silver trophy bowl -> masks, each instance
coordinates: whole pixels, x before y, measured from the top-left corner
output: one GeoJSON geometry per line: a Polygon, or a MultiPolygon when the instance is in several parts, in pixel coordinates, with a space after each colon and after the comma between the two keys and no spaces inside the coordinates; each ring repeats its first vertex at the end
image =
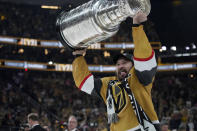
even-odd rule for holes
{"type": "Polygon", "coordinates": [[[141,11],[147,14],[147,16],[150,12],[151,8],[150,1],[148,0],[92,0],[68,12],[63,12],[59,15],[57,19],[56,24],[61,41],[64,46],[67,47],[67,46],[73,49],[81,49],[86,48],[90,45],[101,41],[106,39],[112,36],[119,30],[119,26],[121,22],[125,20],[128,17],[133,17],[137,12],[141,11]]]}

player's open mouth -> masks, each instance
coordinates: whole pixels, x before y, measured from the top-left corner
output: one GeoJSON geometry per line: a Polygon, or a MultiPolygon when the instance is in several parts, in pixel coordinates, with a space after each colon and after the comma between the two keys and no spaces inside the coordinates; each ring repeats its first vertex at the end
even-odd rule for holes
{"type": "Polygon", "coordinates": [[[125,70],[120,70],[119,73],[120,78],[121,77],[125,77],[127,75],[127,71],[125,70]]]}

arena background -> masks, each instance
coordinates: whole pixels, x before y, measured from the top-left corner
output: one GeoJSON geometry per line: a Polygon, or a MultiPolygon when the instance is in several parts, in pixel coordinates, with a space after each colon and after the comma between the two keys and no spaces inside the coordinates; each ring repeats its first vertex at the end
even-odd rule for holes
{"type": "MultiPolygon", "coordinates": [[[[51,131],[58,131],[65,130],[67,124],[68,116],[72,114],[77,116],[79,123],[79,127],[93,131],[100,130],[107,130],[108,126],[105,111],[106,110],[101,101],[78,90],[74,84],[71,72],[72,69],[71,64],[74,58],[70,50],[62,46],[58,39],[55,24],[57,16],[62,10],[68,11],[88,1],[89,0],[27,0],[0,0],[0,130],[5,131],[15,131],[22,130],[27,122],[27,114],[31,112],[39,112],[41,124],[49,127],[51,131]]],[[[197,36],[197,12],[196,8],[197,4],[197,0],[151,0],[152,7],[148,23],[145,27],[148,37],[157,55],[158,69],[152,92],[153,102],[161,123],[168,123],[171,129],[177,129],[181,127],[185,127],[189,123],[193,123],[195,127],[194,131],[197,131],[197,82],[196,78],[197,60],[197,36]]],[[[91,46],[87,51],[86,57],[91,71],[98,77],[108,76],[113,75],[114,65],[110,57],[122,51],[128,52],[133,50],[131,32],[132,19],[129,17],[126,21],[122,22],[118,33],[114,36],[106,40],[91,46]]]]}

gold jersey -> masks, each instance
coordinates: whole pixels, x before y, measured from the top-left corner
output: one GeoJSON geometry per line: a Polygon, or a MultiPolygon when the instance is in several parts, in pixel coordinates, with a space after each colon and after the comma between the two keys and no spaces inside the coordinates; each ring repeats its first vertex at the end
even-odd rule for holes
{"type": "MultiPolygon", "coordinates": [[[[131,90],[135,96],[136,100],[142,108],[154,125],[155,124],[159,123],[158,118],[153,106],[151,94],[152,85],[156,71],[157,65],[154,52],[143,29],[143,24],[138,27],[132,27],[132,33],[135,46],[134,53],[134,65],[130,71],[130,75],[128,79],[128,85],[131,90]]],[[[119,119],[118,123],[111,123],[110,127],[110,131],[139,131],[139,122],[134,111],[132,106],[130,102],[129,96],[124,88],[120,87],[121,82],[117,81],[116,85],[113,85],[111,93],[114,100],[115,110],[118,115],[119,119]]],[[[94,94],[95,91],[102,98],[105,103],[107,102],[108,93],[108,85],[111,80],[117,80],[117,76],[110,77],[106,77],[99,79],[95,79],[88,69],[87,64],[83,56],[78,56],[73,62],[73,76],[77,87],[81,90],[89,94],[94,94]]]]}

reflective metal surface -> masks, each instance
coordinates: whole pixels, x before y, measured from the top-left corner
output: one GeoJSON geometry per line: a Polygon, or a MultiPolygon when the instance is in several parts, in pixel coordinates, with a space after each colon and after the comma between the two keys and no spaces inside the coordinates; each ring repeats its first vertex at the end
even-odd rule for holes
{"type": "Polygon", "coordinates": [[[68,46],[74,49],[81,48],[86,48],[90,45],[108,38],[115,34],[118,30],[119,28],[119,24],[123,21],[128,17],[133,17],[137,12],[141,10],[142,11],[148,15],[150,12],[151,7],[150,5],[150,1],[148,0],[92,0],[68,12],[64,12],[58,17],[57,22],[57,26],[61,37],[65,46],[69,45],[68,46]]]}

